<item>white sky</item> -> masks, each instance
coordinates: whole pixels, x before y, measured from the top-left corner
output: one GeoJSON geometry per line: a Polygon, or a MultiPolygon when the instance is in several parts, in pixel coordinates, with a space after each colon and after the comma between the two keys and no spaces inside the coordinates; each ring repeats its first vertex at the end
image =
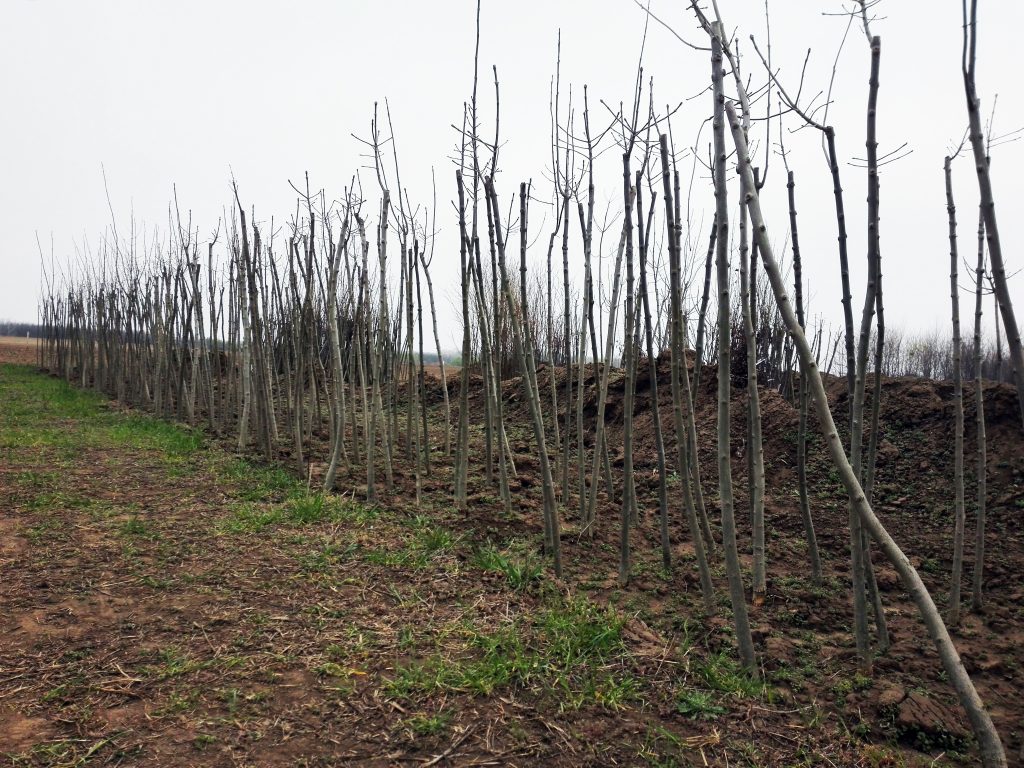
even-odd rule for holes
{"type": "MultiPolygon", "coordinates": [[[[454,129],[472,84],[474,0],[300,0],[288,3],[226,0],[4,0],[0,42],[0,319],[34,320],[40,287],[36,235],[63,260],[88,240],[94,246],[110,221],[100,168],[105,167],[113,208],[123,231],[133,210],[137,222],[165,231],[173,183],[203,238],[212,232],[230,196],[230,172],[259,220],[284,222],[296,208],[290,185],[308,169],[313,186],[336,198],[364,160],[352,133],[368,136],[374,101],[390,100],[404,183],[414,203],[431,204],[431,168],[436,169],[441,228],[433,272],[442,305],[442,345],[455,349],[460,333],[449,306],[456,301],[458,252],[452,210],[454,129]]],[[[907,142],[914,153],[883,170],[881,223],[888,324],[914,330],[946,329],[949,324],[948,244],[942,165],[948,146],[958,142],[966,122],[960,67],[960,2],[885,1],[871,30],[883,38],[879,119],[880,154],[907,142]]],[[[599,102],[629,102],[645,17],[631,0],[483,0],[480,106],[490,135],[492,106],[491,64],[497,65],[501,82],[503,150],[498,192],[508,196],[530,177],[546,200],[545,171],[550,158],[548,100],[558,29],[562,30],[563,99],[571,86],[578,106],[587,83],[595,125],[607,117],[599,102]]],[[[813,310],[838,324],[841,319],[831,184],[816,131],[785,134],[797,180],[800,233],[813,310]]],[[[771,0],[774,63],[792,92],[808,47],[813,47],[804,95],[824,90],[846,20],[822,14],[842,10],[834,0],[771,0]]],[[[997,135],[1024,126],[1024,105],[1014,55],[1024,21],[1024,4],[991,0],[981,3],[978,81],[986,116],[998,92],[997,135]]],[[[869,56],[867,42],[856,24],[840,58],[831,117],[843,158],[863,157],[869,56]]],[[[655,77],[655,104],[676,104],[699,93],[709,80],[708,54],[690,50],[652,22],[645,57],[645,76],[655,77]]],[[[1023,268],[1021,227],[1014,227],[1024,193],[1024,141],[995,149],[992,172],[1008,270],[1023,268]]],[[[866,171],[846,165],[843,171],[857,307],[863,287],[866,171]]],[[[963,255],[973,262],[978,183],[966,156],[954,165],[963,255]]],[[[737,27],[744,52],[751,32],[764,45],[764,0],[718,0],[727,26],[737,27]]],[[[771,235],[780,246],[786,237],[785,180],[781,162],[773,158],[765,197],[771,235]]],[[[686,102],[672,122],[677,145],[692,144],[712,104],[707,95],[686,102]]],[[[705,44],[683,0],[652,0],[652,10],[692,41],[705,44]]],[[[621,199],[621,167],[614,151],[598,170],[598,202],[621,199]]],[[[696,218],[713,209],[708,181],[699,178],[693,191],[696,218]]],[[[759,84],[764,76],[751,49],[743,67],[759,84]]],[[[1011,287],[1019,312],[1024,312],[1024,276],[1011,287]]],[[[973,303],[966,293],[961,297],[964,321],[970,323],[973,303]]],[[[532,207],[531,224],[538,228],[545,214],[532,207]]],[[[580,254],[578,227],[572,228],[574,258],[580,254]]],[[[540,264],[544,242],[532,254],[540,264]]]]}

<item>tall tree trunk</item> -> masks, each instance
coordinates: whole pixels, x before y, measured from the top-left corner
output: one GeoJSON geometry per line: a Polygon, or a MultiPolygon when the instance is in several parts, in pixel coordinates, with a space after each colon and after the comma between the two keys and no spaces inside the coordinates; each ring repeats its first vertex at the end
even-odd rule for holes
{"type": "MultiPolygon", "coordinates": [[[[880,39],[876,37],[871,40],[871,69],[867,115],[868,193],[868,277],[861,322],[856,362],[856,379],[851,418],[851,462],[859,481],[862,476],[863,432],[863,412],[870,330],[876,306],[875,288],[878,265],[878,217],[877,142],[875,134],[880,54],[880,39]]],[[[851,535],[851,561],[854,614],[854,633],[860,667],[865,671],[870,671],[872,664],[867,618],[866,556],[861,521],[852,501],[849,507],[851,535]]]]}
{"type": "MultiPolygon", "coordinates": [[[[607,452],[605,442],[605,417],[610,373],[614,347],[615,330],[621,284],[622,261],[625,248],[627,222],[624,221],[615,261],[612,294],[608,322],[608,333],[604,339],[605,351],[601,366],[595,431],[593,464],[586,517],[581,523],[584,529],[592,536],[596,518],[597,487],[599,483],[602,457],[607,460],[607,452]]],[[[606,462],[606,473],[610,484],[611,472],[606,462]]],[[[609,501],[613,497],[609,493],[609,501]]]]}
{"type": "Polygon", "coordinates": [[[712,73],[714,104],[713,132],[714,136],[714,183],[716,202],[716,224],[719,228],[716,257],[718,288],[718,426],[717,447],[723,544],[737,640],[741,662],[746,672],[756,679],[759,675],[747,613],[745,593],[740,566],[736,536],[731,468],[730,431],[730,302],[728,251],[728,207],[726,177],[726,167],[728,156],[725,145],[725,107],[722,40],[724,33],[720,23],[715,23],[711,37],[712,51],[712,73]]]}
{"type": "MultiPolygon", "coordinates": [[[[715,607],[714,590],[703,537],[697,518],[691,487],[691,477],[688,471],[689,428],[692,424],[692,402],[686,399],[690,418],[684,425],[682,383],[687,385],[689,374],[686,367],[686,356],[682,318],[681,255],[677,228],[670,224],[667,228],[669,241],[670,277],[670,356],[673,414],[677,451],[677,468],[683,492],[684,511],[694,546],[705,609],[711,615],[715,607]]],[[[660,145],[666,218],[670,220],[674,217],[672,186],[670,182],[669,171],[668,137],[663,133],[660,138],[660,145]]],[[[699,358],[694,365],[700,367],[699,358]]]]}
{"type": "Polygon", "coordinates": [[[460,511],[465,511],[467,507],[468,443],[468,431],[469,365],[471,356],[469,295],[470,289],[470,275],[468,261],[468,250],[470,242],[466,227],[466,218],[465,191],[461,171],[456,171],[456,181],[459,199],[458,209],[459,217],[463,339],[460,378],[459,425],[456,451],[454,488],[455,504],[460,511]]]}
{"type": "Polygon", "coordinates": [[[348,218],[346,217],[338,243],[329,264],[327,307],[327,318],[330,336],[332,371],[332,442],[330,460],[324,481],[324,490],[329,491],[334,489],[337,470],[345,450],[345,422],[342,401],[345,385],[343,369],[337,303],[338,277],[343,249],[347,249],[348,231],[348,218]]]}
{"type": "Polygon", "coordinates": [[[520,185],[520,237],[521,305],[517,314],[513,309],[515,304],[512,296],[506,269],[505,246],[501,228],[497,196],[489,176],[485,181],[485,190],[490,206],[489,213],[493,217],[503,290],[510,314],[514,343],[527,392],[535,439],[537,443],[543,487],[546,549],[553,555],[555,575],[562,576],[559,520],[551,469],[544,431],[543,415],[540,404],[540,396],[537,381],[533,345],[526,317],[526,284],[527,216],[527,184],[520,185]]]}
{"type": "Polygon", "coordinates": [[[447,377],[444,358],[440,342],[432,281],[429,270],[430,263],[425,258],[421,252],[420,259],[426,283],[433,334],[438,358],[443,397],[445,418],[444,425],[445,455],[451,457],[451,415],[447,377]]]}
{"type": "MultiPolygon", "coordinates": [[[[560,458],[561,464],[561,497],[563,504],[568,502],[569,488],[569,449],[571,430],[573,379],[571,331],[571,319],[568,247],[569,225],[569,196],[567,188],[563,195],[563,229],[562,252],[563,282],[563,342],[565,389],[563,440],[560,458]]],[[[552,376],[554,376],[554,366],[552,366],[552,376]]]]}
{"type": "Polygon", "coordinates": [[[623,414],[624,423],[623,432],[624,461],[623,468],[623,492],[620,527],[619,585],[624,586],[628,584],[630,575],[630,548],[629,539],[630,525],[634,502],[635,487],[633,475],[633,419],[636,367],[634,338],[634,261],[632,203],[636,191],[631,185],[630,157],[627,151],[623,156],[623,183],[624,219],[626,242],[626,286],[624,332],[624,353],[625,383],[623,414]]]}
{"type": "Polygon", "coordinates": [[[947,156],[944,163],[945,188],[947,205],[950,249],[950,280],[952,323],[954,406],[954,508],[955,512],[952,571],[948,615],[948,624],[956,626],[960,623],[961,583],[963,560],[965,517],[964,466],[964,418],[962,384],[960,320],[958,273],[958,260],[956,212],[952,186],[951,157],[947,156]]]}
{"type": "Polygon", "coordinates": [[[764,513],[764,471],[760,408],[757,384],[757,354],[751,305],[750,272],[748,265],[748,250],[747,211],[741,200],[740,213],[740,305],[746,356],[746,373],[748,440],[747,450],[749,459],[748,490],[750,497],[752,529],[753,580],[752,601],[755,606],[763,605],[767,594],[764,513]]]}
{"type": "Polygon", "coordinates": [[[978,253],[976,271],[974,341],[975,398],[976,416],[976,459],[977,507],[974,560],[972,582],[972,610],[979,613],[983,608],[983,579],[985,546],[987,474],[987,449],[982,366],[982,308],[984,261],[984,218],[979,214],[978,241],[978,253]]]}
{"type": "MultiPolygon", "coordinates": [[[[651,410],[653,422],[658,475],[659,530],[662,552],[662,563],[665,570],[671,571],[671,545],[669,535],[668,506],[666,480],[666,459],[661,420],[658,384],[658,359],[654,345],[654,333],[647,278],[648,270],[648,242],[643,225],[642,202],[642,175],[638,172],[636,181],[638,234],[640,277],[640,292],[644,321],[644,335],[648,364],[651,410]]],[[[651,215],[653,216],[655,200],[652,190],[651,215]]]]}
{"type": "MultiPolygon", "coordinates": [[[[809,501],[807,482],[807,464],[806,460],[808,408],[807,372],[801,371],[799,389],[799,420],[797,442],[798,491],[801,516],[808,546],[808,552],[812,570],[812,578],[816,584],[822,582],[822,569],[809,501]]],[[[787,187],[794,274],[794,283],[797,317],[801,330],[805,329],[803,298],[802,267],[795,200],[795,184],[793,171],[787,171],[787,187]]]]}

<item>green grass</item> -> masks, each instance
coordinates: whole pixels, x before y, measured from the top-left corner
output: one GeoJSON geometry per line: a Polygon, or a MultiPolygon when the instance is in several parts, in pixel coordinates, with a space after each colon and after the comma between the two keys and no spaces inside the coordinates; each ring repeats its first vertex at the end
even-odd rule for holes
{"type": "Polygon", "coordinates": [[[600,608],[585,599],[552,599],[551,603],[531,616],[524,615],[496,630],[487,632],[467,628],[466,657],[454,659],[437,656],[397,667],[394,677],[385,684],[385,691],[392,697],[410,700],[446,691],[488,695],[507,687],[529,688],[552,697],[560,709],[574,709],[593,704],[610,709],[619,709],[638,697],[640,684],[628,669],[628,655],[622,639],[623,618],[612,610],[600,608]]]}
{"type": "Polygon", "coordinates": [[[187,457],[204,446],[201,433],[186,426],[166,422],[144,414],[132,413],[121,415],[112,423],[107,426],[106,434],[113,443],[130,445],[134,447],[162,452],[171,457],[187,457]]]}
{"type": "Polygon", "coordinates": [[[4,363],[0,367],[0,372],[5,392],[10,393],[0,408],[6,417],[13,419],[24,418],[42,412],[49,418],[78,418],[91,416],[105,402],[105,398],[93,392],[79,389],[58,378],[42,375],[32,366],[4,363]]]}
{"type": "Polygon", "coordinates": [[[24,535],[32,545],[37,546],[45,544],[51,541],[62,539],[66,537],[66,531],[56,518],[48,517],[41,520],[35,524],[23,530],[24,535]]]}
{"type": "Polygon", "coordinates": [[[453,716],[450,712],[442,711],[433,715],[419,714],[411,717],[403,723],[413,734],[419,737],[425,737],[438,736],[448,732],[453,716]]]}
{"type": "Polygon", "coordinates": [[[218,530],[222,533],[236,534],[257,533],[269,526],[278,525],[283,521],[284,517],[282,510],[274,506],[263,506],[252,503],[245,503],[232,509],[228,517],[224,518],[218,525],[218,530]]]}
{"type": "Polygon", "coordinates": [[[351,673],[351,669],[343,666],[335,662],[325,662],[317,666],[314,671],[320,676],[325,677],[348,677],[351,673]]]}
{"type": "Polygon", "coordinates": [[[772,699],[771,689],[764,683],[753,678],[744,671],[733,657],[725,651],[709,656],[706,660],[695,663],[694,667],[705,683],[712,690],[742,698],[772,699]]]}
{"type": "Polygon", "coordinates": [[[113,743],[111,738],[103,738],[95,741],[78,739],[61,739],[35,745],[30,751],[15,755],[6,755],[10,760],[11,765],[81,766],[91,763],[94,758],[98,758],[100,752],[113,743]]]}
{"type": "Polygon", "coordinates": [[[342,546],[326,540],[317,548],[308,553],[299,556],[299,564],[303,571],[309,573],[326,573],[333,567],[350,558],[358,549],[358,545],[354,542],[342,546]]]}
{"type": "Polygon", "coordinates": [[[726,712],[725,708],[717,704],[713,696],[709,692],[696,689],[686,688],[677,693],[677,712],[692,719],[714,719],[726,712]]]}
{"type": "Polygon", "coordinates": [[[60,380],[42,376],[29,366],[2,364],[0,368],[0,384],[5,394],[0,403],[0,451],[13,448],[60,448],[62,453],[75,451],[80,446],[81,436],[77,430],[68,429],[64,422],[77,419],[97,419],[105,400],[94,393],[78,390],[60,380]]]}
{"type": "Polygon", "coordinates": [[[156,539],[160,536],[151,523],[134,515],[127,520],[121,523],[118,528],[120,534],[127,537],[135,537],[147,539],[156,539]]]}
{"type": "Polygon", "coordinates": [[[8,480],[22,489],[36,491],[49,491],[57,486],[61,478],[61,474],[54,471],[21,470],[16,472],[12,472],[7,475],[8,480]]]}
{"type": "Polygon", "coordinates": [[[213,744],[217,742],[217,737],[211,734],[198,733],[193,740],[193,746],[199,751],[204,751],[213,744]]]}
{"type": "Polygon", "coordinates": [[[441,555],[453,550],[462,538],[437,525],[428,517],[419,515],[408,520],[408,527],[411,531],[397,535],[386,548],[367,548],[362,551],[362,559],[371,564],[391,568],[401,568],[422,569],[426,568],[441,555]]]}
{"type": "Polygon", "coordinates": [[[232,477],[232,484],[239,489],[237,496],[243,502],[232,507],[229,514],[218,526],[221,533],[250,534],[258,533],[269,527],[282,526],[301,527],[329,523],[344,523],[351,526],[362,526],[379,516],[376,510],[339,496],[317,492],[307,492],[306,487],[282,470],[278,471],[253,466],[241,460],[236,460],[228,465],[226,476],[232,477]]]}
{"type": "Polygon", "coordinates": [[[156,717],[171,716],[194,711],[199,707],[201,700],[201,691],[195,688],[175,689],[170,695],[166,703],[159,707],[153,712],[156,717]]]}
{"type": "Polygon", "coordinates": [[[473,553],[471,563],[485,570],[501,573],[505,576],[510,587],[517,591],[526,589],[540,581],[544,571],[544,564],[536,557],[520,559],[515,559],[509,549],[499,550],[489,542],[483,546],[476,548],[473,553]]]}
{"type": "Polygon", "coordinates": [[[166,680],[181,677],[211,667],[217,663],[216,659],[196,660],[188,653],[181,650],[175,646],[170,646],[157,652],[155,664],[145,666],[141,669],[144,675],[151,676],[159,680],[166,680]]]}
{"type": "Polygon", "coordinates": [[[59,491],[39,492],[26,502],[25,508],[31,510],[48,510],[52,509],[73,510],[83,510],[102,505],[99,501],[85,497],[73,491],[59,491]]]}
{"type": "Polygon", "coordinates": [[[109,401],[101,395],[91,391],[81,390],[62,380],[40,374],[30,366],[6,364],[0,364],[0,386],[6,394],[0,405],[0,450],[14,448],[56,448],[61,455],[74,456],[84,448],[123,446],[139,450],[158,452],[172,459],[187,458],[204,445],[201,433],[184,425],[169,423],[146,414],[119,412],[111,409],[109,401]]]}
{"type": "Polygon", "coordinates": [[[237,489],[236,494],[239,499],[250,502],[279,501],[304,493],[305,487],[299,480],[280,467],[267,467],[258,465],[241,458],[234,458],[225,462],[218,470],[221,478],[237,489]]]}
{"type": "Polygon", "coordinates": [[[870,677],[857,673],[851,678],[842,678],[833,686],[832,690],[837,696],[844,697],[854,691],[861,692],[868,690],[873,686],[873,681],[870,677]]]}

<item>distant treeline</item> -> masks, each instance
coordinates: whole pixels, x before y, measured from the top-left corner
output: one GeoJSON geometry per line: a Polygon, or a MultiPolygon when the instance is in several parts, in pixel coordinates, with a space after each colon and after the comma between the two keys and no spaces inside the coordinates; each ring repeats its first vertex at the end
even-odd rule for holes
{"type": "MultiPolygon", "coordinates": [[[[0,336],[39,338],[42,334],[41,326],[35,323],[29,323],[0,320],[0,336]]],[[[458,352],[450,351],[444,351],[442,355],[446,364],[461,366],[461,356],[458,352]]],[[[135,332],[129,340],[135,343],[151,343],[150,334],[143,332],[135,332]]],[[[440,363],[437,353],[424,352],[423,358],[426,365],[436,365],[440,363]]],[[[53,338],[63,337],[62,332],[51,329],[50,334],[53,338]]],[[[229,344],[224,344],[225,349],[233,349],[235,345],[229,344]]],[[[183,344],[183,339],[175,337],[176,344],[183,344]]],[[[413,354],[413,358],[418,362],[418,355],[413,354]]],[[[326,354],[326,348],[322,352],[326,354]]]]}
{"type": "MultiPolygon", "coordinates": [[[[947,380],[952,378],[952,341],[938,330],[924,333],[906,333],[899,329],[891,329],[883,357],[882,371],[884,376],[947,380]]],[[[1012,383],[1012,369],[1003,347],[1004,339],[992,339],[982,340],[982,374],[985,379],[1012,383]]],[[[41,328],[38,324],[0,320],[0,336],[40,338],[41,328]]],[[[962,345],[963,376],[974,378],[973,343],[964,341],[962,345]]],[[[446,365],[461,366],[462,358],[458,352],[444,351],[443,356],[446,365]]],[[[437,354],[424,352],[425,365],[437,365],[439,361],[437,354]]],[[[149,334],[139,333],[135,335],[136,342],[150,342],[149,334]]],[[[836,367],[841,363],[837,354],[828,358],[836,367]]],[[[829,372],[837,373],[833,366],[829,366],[829,372]]]]}
{"type": "Polygon", "coordinates": [[[0,320],[0,336],[13,336],[39,338],[41,334],[41,329],[39,325],[35,323],[16,322],[3,320],[0,320]]]}

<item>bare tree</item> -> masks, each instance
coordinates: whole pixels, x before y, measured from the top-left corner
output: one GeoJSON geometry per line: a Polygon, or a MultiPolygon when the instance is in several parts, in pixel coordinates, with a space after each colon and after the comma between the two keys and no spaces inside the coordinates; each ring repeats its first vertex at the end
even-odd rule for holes
{"type": "Polygon", "coordinates": [[[1009,291],[996,216],[995,205],[990,175],[990,162],[987,155],[980,113],[980,99],[977,94],[975,71],[977,44],[977,0],[970,0],[969,13],[967,0],[962,0],[964,32],[963,38],[962,67],[969,122],[969,136],[978,180],[988,248],[992,265],[991,272],[998,308],[1001,313],[1011,360],[1013,366],[1022,426],[1024,426],[1024,349],[1009,291]]]}
{"type": "Polygon", "coordinates": [[[964,418],[962,384],[958,266],[959,259],[957,246],[956,215],[952,183],[952,156],[946,156],[944,163],[944,172],[948,219],[950,250],[950,283],[953,337],[954,429],[954,505],[955,515],[952,571],[948,620],[954,627],[960,623],[961,577],[963,566],[963,553],[965,518],[964,467],[963,445],[964,418]]]}
{"type": "MultiPolygon", "coordinates": [[[[688,383],[688,377],[682,321],[682,291],[680,269],[680,250],[677,227],[673,226],[671,220],[674,216],[672,187],[670,178],[668,140],[666,134],[660,136],[661,158],[666,214],[670,224],[666,227],[669,241],[670,277],[670,318],[671,328],[670,345],[671,385],[679,478],[683,491],[684,511],[694,546],[705,609],[710,613],[714,611],[714,589],[703,537],[697,517],[689,470],[690,430],[693,426],[692,402],[687,398],[688,417],[684,425],[683,408],[684,393],[680,383],[688,383]]],[[[699,367],[700,363],[698,358],[694,367],[699,367]]]]}
{"type": "Polygon", "coordinates": [[[754,233],[758,240],[763,262],[777,303],[788,331],[793,338],[800,356],[803,370],[807,372],[820,427],[833,463],[860,519],[908,588],[935,645],[945,671],[966,711],[980,746],[984,766],[1006,766],[1006,756],[994,725],[965,669],[947,628],[919,574],[876,516],[840,441],[813,353],[789,301],[781,273],[773,251],[755,187],[750,156],[742,129],[731,104],[725,105],[737,152],[741,176],[741,193],[749,209],[754,233]]]}
{"type": "Polygon", "coordinates": [[[981,340],[983,278],[985,270],[985,252],[984,219],[983,213],[979,211],[979,218],[977,238],[977,261],[975,273],[975,303],[974,346],[973,353],[975,372],[974,386],[975,390],[976,424],[976,464],[977,504],[974,560],[972,582],[972,610],[980,612],[984,607],[983,586],[985,543],[987,474],[987,449],[983,383],[981,340]]]}
{"type": "MultiPolygon", "coordinates": [[[[808,545],[808,552],[812,570],[812,578],[818,584],[822,579],[822,569],[809,501],[807,483],[807,455],[808,388],[806,372],[801,371],[799,389],[799,418],[797,440],[798,491],[801,516],[808,545]]],[[[806,328],[804,315],[802,269],[795,199],[795,186],[794,175],[787,165],[787,185],[791,242],[794,272],[794,284],[797,318],[802,330],[806,328]]]]}
{"type": "Polygon", "coordinates": [[[716,22],[711,28],[712,60],[712,75],[714,106],[713,132],[714,136],[714,182],[716,202],[716,222],[719,229],[716,258],[718,287],[718,464],[723,543],[730,593],[741,663],[748,674],[755,677],[759,675],[747,614],[746,601],[737,547],[731,469],[730,430],[730,314],[728,248],[728,207],[726,177],[726,165],[728,157],[725,144],[726,99],[724,94],[723,41],[724,32],[721,24],[716,22]]]}

